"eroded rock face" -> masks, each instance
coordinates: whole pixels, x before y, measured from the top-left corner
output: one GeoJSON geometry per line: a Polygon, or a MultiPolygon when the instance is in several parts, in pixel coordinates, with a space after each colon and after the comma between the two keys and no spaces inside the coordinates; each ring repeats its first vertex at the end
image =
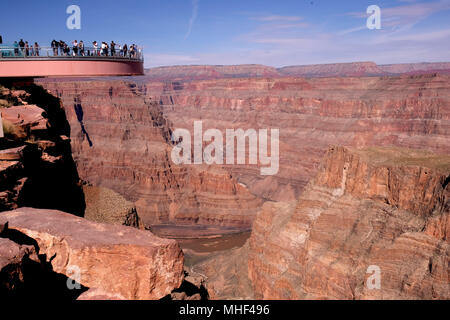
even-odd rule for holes
{"type": "Polygon", "coordinates": [[[183,263],[183,254],[176,241],[159,238],[147,231],[142,231],[128,227],[95,223],[72,215],[57,211],[23,208],[13,211],[0,213],[0,225],[9,222],[9,228],[21,233],[35,241],[40,255],[44,255],[56,273],[72,277],[84,287],[98,290],[94,292],[86,293],[85,298],[104,292],[111,296],[128,299],[159,299],[171,293],[174,289],[179,288],[184,278],[183,263]],[[75,276],[78,269],[80,273],[79,278],[75,276]]]}
{"type": "Polygon", "coordinates": [[[316,79],[285,78],[223,79],[197,81],[147,82],[139,78],[139,85],[120,82],[48,82],[43,85],[63,100],[72,129],[72,145],[79,172],[83,179],[93,184],[110,188],[136,204],[139,213],[146,224],[209,224],[249,228],[256,212],[266,200],[289,201],[298,199],[304,187],[316,174],[321,160],[331,144],[347,145],[356,147],[375,146],[398,146],[444,153],[450,153],[449,124],[450,112],[449,75],[422,75],[421,76],[324,78],[316,79]],[[215,128],[223,132],[227,129],[280,129],[280,170],[276,176],[264,177],[257,166],[240,165],[206,168],[199,166],[174,166],[170,159],[170,134],[175,127],[193,130],[193,122],[202,119],[204,130],[215,128]],[[208,189],[202,190],[201,184],[208,184],[208,189]]]}
{"type": "Polygon", "coordinates": [[[0,86],[0,99],[6,102],[1,107],[3,126],[5,137],[0,138],[0,211],[9,210],[25,206],[56,209],[82,216],[84,212],[85,202],[78,174],[72,156],[69,136],[70,131],[63,109],[59,100],[37,85],[32,84],[21,90],[14,90],[6,88],[0,86]]]}
{"type": "Polygon", "coordinates": [[[358,147],[373,146],[398,146],[416,149],[426,149],[440,153],[450,153],[449,125],[450,117],[450,77],[443,75],[424,75],[418,76],[302,79],[298,78],[268,79],[226,79],[169,83],[150,82],[141,88],[148,97],[162,105],[164,113],[174,127],[192,130],[194,121],[202,119],[204,130],[216,128],[222,131],[240,128],[245,129],[280,128],[280,172],[274,177],[263,177],[256,166],[231,166],[228,170],[253,193],[265,199],[280,201],[296,200],[310,179],[316,175],[319,164],[330,145],[338,144],[358,147]]]}
{"type": "Polygon", "coordinates": [[[247,187],[241,184],[226,170],[216,167],[175,165],[171,159],[172,146],[170,141],[172,126],[164,115],[161,107],[145,98],[140,88],[121,81],[113,82],[61,82],[44,84],[54,94],[62,99],[71,125],[73,154],[81,178],[93,185],[109,188],[117,192],[136,205],[140,217],[146,225],[164,224],[209,225],[231,227],[248,230],[258,209],[263,201],[249,192],[247,187]]]}
{"type": "MultiPolygon", "coordinates": [[[[23,286],[24,270],[24,261],[30,258],[30,256],[37,260],[36,252],[32,246],[22,246],[8,239],[0,238],[0,297],[4,298],[7,297],[13,297],[15,292],[20,291],[23,286]]],[[[1,225],[0,234],[3,232],[3,225],[1,225]]]]}
{"type": "Polygon", "coordinates": [[[360,150],[350,148],[334,147],[329,150],[319,174],[308,185],[298,201],[283,203],[265,203],[255,222],[249,244],[248,272],[257,297],[267,299],[424,299],[450,299],[449,263],[450,259],[450,243],[447,236],[450,194],[448,183],[450,163],[449,156],[437,156],[423,152],[392,148],[372,148],[360,150]],[[377,266],[381,272],[381,289],[370,289],[366,282],[371,273],[367,273],[369,266],[377,266]]]}
{"type": "Polygon", "coordinates": [[[12,124],[26,132],[28,131],[28,135],[33,131],[44,130],[48,130],[48,120],[44,117],[45,111],[37,106],[33,105],[24,105],[20,106],[13,106],[2,110],[2,115],[3,121],[7,121],[12,124]]]}

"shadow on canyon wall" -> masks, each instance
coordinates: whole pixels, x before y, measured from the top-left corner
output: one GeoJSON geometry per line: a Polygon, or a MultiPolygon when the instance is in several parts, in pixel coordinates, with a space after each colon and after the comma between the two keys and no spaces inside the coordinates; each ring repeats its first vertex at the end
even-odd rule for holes
{"type": "Polygon", "coordinates": [[[83,120],[84,119],[84,115],[83,108],[82,106],[80,97],[75,97],[74,100],[74,110],[76,114],[78,121],[79,122],[81,127],[82,133],[86,138],[91,148],[93,147],[93,143],[90,138],[90,137],[85,128],[83,120]]]}

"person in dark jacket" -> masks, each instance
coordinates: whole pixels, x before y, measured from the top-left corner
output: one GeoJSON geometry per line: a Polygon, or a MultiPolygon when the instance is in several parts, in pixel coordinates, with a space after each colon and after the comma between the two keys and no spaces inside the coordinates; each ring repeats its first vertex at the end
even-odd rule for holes
{"type": "Polygon", "coordinates": [[[34,55],[36,56],[40,56],[40,52],[39,54],[40,48],[37,42],[35,42],[34,45],[34,55]]]}
{"type": "Polygon", "coordinates": [[[116,48],[115,50],[116,45],[114,41],[112,41],[110,45],[111,51],[111,56],[115,56],[116,52],[116,48]]]}
{"type": "Polygon", "coordinates": [[[124,44],[123,49],[123,56],[126,57],[127,57],[128,52],[128,48],[127,44],[124,44]]]}
{"type": "Polygon", "coordinates": [[[24,55],[25,43],[22,38],[19,42],[19,44],[20,50],[22,55],[24,55]]]}
{"type": "Polygon", "coordinates": [[[53,54],[54,56],[58,56],[58,51],[59,43],[55,40],[54,39],[51,43],[51,46],[53,50],[53,54]]]}

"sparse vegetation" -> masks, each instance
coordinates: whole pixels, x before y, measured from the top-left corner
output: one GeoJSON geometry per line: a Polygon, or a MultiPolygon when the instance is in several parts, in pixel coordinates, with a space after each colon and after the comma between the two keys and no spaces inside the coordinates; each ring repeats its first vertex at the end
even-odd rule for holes
{"type": "Polygon", "coordinates": [[[7,100],[3,99],[0,99],[0,109],[2,108],[6,108],[10,106],[10,104],[7,100]]]}
{"type": "Polygon", "coordinates": [[[2,119],[2,121],[4,136],[13,140],[18,140],[22,139],[25,135],[25,134],[22,129],[16,126],[12,123],[9,121],[5,119],[2,119]]]}
{"type": "Polygon", "coordinates": [[[5,136],[14,135],[15,131],[16,133],[16,129],[15,127],[10,121],[3,119],[2,122],[3,127],[3,131],[5,136]]]}

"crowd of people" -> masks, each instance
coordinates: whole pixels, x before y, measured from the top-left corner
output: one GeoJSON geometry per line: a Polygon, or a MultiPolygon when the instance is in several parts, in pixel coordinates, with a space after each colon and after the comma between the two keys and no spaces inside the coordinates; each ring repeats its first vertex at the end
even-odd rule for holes
{"type": "MultiPolygon", "coordinates": [[[[43,52],[45,56],[53,54],[53,56],[74,56],[72,57],[81,56],[117,57],[140,58],[142,55],[142,51],[134,44],[129,46],[126,44],[123,45],[117,44],[113,41],[111,43],[103,42],[101,44],[96,41],[94,41],[90,47],[86,47],[83,41],[74,40],[70,45],[63,41],[52,40],[51,44],[51,48],[47,49],[48,53],[43,52]]],[[[9,55],[31,57],[40,57],[42,49],[37,42],[33,44],[20,38],[20,41],[15,41],[9,55]]]]}
{"type": "Polygon", "coordinates": [[[22,38],[19,42],[15,41],[13,45],[14,49],[14,55],[17,56],[21,55],[26,56],[40,56],[40,47],[38,43],[36,42],[33,44],[29,44],[27,40],[24,42],[22,38]]]}
{"type": "Polygon", "coordinates": [[[84,43],[81,39],[81,41],[74,40],[70,46],[62,40],[60,41],[52,40],[51,45],[54,56],[97,56],[126,57],[135,58],[140,56],[141,50],[134,44],[130,45],[130,47],[126,44],[123,45],[117,44],[113,41],[109,44],[107,42],[103,42],[100,44],[96,41],[92,42],[92,47],[86,48],[84,43]]]}

